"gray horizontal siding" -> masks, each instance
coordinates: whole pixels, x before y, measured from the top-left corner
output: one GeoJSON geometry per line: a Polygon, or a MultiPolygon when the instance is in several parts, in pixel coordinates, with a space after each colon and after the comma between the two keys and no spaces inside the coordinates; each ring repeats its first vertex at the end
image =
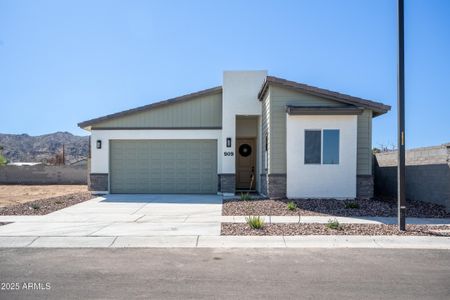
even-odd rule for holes
{"type": "MultiPolygon", "coordinates": [[[[269,90],[262,101],[262,124],[261,129],[262,133],[261,137],[262,145],[261,165],[261,169],[260,173],[265,175],[266,171],[266,167],[267,168],[265,159],[266,159],[265,155],[266,139],[266,134],[268,137],[268,143],[270,143],[270,125],[269,127],[270,119],[269,120],[270,112],[270,90],[269,90]]],[[[270,157],[268,157],[269,162],[270,161],[270,157]]],[[[270,153],[269,151],[268,156],[270,153]]]]}
{"type": "Polygon", "coordinates": [[[357,124],[358,128],[357,137],[357,175],[372,175],[372,142],[371,144],[372,136],[372,110],[365,110],[361,115],[358,115],[357,124]]]}
{"type": "Polygon", "coordinates": [[[222,126],[222,93],[216,93],[216,94],[200,96],[197,98],[156,108],[150,110],[138,112],[128,115],[105,121],[95,125],[96,130],[104,127],[111,128],[117,127],[120,128],[137,128],[141,127],[169,128],[192,127],[199,128],[203,127],[208,128],[222,126]]]}
{"type": "Polygon", "coordinates": [[[334,101],[325,99],[315,96],[287,89],[274,86],[269,87],[270,94],[269,121],[270,126],[269,143],[269,173],[274,174],[282,174],[286,173],[286,106],[289,105],[314,106],[326,106],[345,107],[348,105],[334,101]]]}

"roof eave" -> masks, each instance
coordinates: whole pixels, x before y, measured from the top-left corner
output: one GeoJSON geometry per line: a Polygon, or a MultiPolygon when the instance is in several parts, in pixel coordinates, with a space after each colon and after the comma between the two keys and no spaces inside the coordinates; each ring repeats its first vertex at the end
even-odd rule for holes
{"type": "Polygon", "coordinates": [[[358,115],[363,114],[364,108],[360,107],[346,107],[324,106],[303,106],[287,105],[286,110],[287,114],[292,115],[358,115]]]}

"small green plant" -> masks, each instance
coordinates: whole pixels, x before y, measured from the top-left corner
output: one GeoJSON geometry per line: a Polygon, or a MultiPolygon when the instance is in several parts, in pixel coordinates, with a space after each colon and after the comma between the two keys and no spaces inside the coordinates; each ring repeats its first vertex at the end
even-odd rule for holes
{"type": "Polygon", "coordinates": [[[345,206],[346,209],[359,209],[360,207],[358,203],[354,202],[349,202],[351,203],[346,203],[345,206]]]}
{"type": "Polygon", "coordinates": [[[288,210],[294,211],[295,209],[296,211],[297,205],[295,202],[291,201],[287,203],[287,206],[288,210]]]}
{"type": "Polygon", "coordinates": [[[33,209],[36,210],[40,209],[40,206],[38,204],[34,203],[33,203],[29,206],[33,209]]]}
{"type": "Polygon", "coordinates": [[[262,229],[264,225],[264,219],[259,216],[248,216],[250,217],[246,217],[246,221],[249,226],[253,229],[262,229]]]}
{"type": "Polygon", "coordinates": [[[336,218],[334,219],[329,219],[327,223],[326,225],[325,223],[325,226],[331,229],[337,230],[341,230],[342,228],[342,227],[337,219],[336,218]]]}
{"type": "Polygon", "coordinates": [[[55,201],[55,204],[63,204],[63,201],[59,200],[55,201]]]}
{"type": "Polygon", "coordinates": [[[252,200],[251,199],[251,195],[250,197],[249,193],[241,193],[240,195],[240,199],[244,201],[252,200]]]}
{"type": "Polygon", "coordinates": [[[7,159],[3,156],[2,152],[4,148],[2,147],[4,146],[0,146],[0,166],[6,165],[8,163],[7,159]]]}

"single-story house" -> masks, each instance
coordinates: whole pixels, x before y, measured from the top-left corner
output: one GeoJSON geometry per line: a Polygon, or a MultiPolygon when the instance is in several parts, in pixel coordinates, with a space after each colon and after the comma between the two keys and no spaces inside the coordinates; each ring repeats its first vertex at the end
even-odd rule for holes
{"type": "Polygon", "coordinates": [[[269,197],[310,198],[368,198],[373,196],[372,158],[371,147],[372,119],[390,110],[391,106],[267,75],[267,71],[225,71],[223,78],[223,85],[79,123],[80,127],[91,132],[89,183],[91,191],[103,193],[217,193],[227,195],[242,191],[256,191],[269,197]]]}

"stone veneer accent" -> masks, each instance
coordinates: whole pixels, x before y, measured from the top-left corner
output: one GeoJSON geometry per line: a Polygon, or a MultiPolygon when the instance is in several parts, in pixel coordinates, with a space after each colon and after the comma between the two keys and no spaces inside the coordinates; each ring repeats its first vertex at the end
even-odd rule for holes
{"type": "Polygon", "coordinates": [[[265,174],[260,174],[260,189],[259,193],[263,195],[267,195],[267,175],[265,174]]]}
{"type": "Polygon", "coordinates": [[[267,177],[267,196],[272,199],[283,198],[287,197],[286,196],[287,185],[286,180],[286,174],[268,174],[267,177]]]}
{"type": "Polygon", "coordinates": [[[108,191],[108,173],[93,173],[89,174],[89,190],[92,191],[108,191]]]}
{"type": "Polygon", "coordinates": [[[357,198],[368,199],[373,198],[374,194],[374,179],[372,175],[357,175],[357,198]]]}
{"type": "Polygon", "coordinates": [[[218,174],[218,191],[222,193],[235,193],[235,184],[236,178],[235,174],[218,174]]]}

